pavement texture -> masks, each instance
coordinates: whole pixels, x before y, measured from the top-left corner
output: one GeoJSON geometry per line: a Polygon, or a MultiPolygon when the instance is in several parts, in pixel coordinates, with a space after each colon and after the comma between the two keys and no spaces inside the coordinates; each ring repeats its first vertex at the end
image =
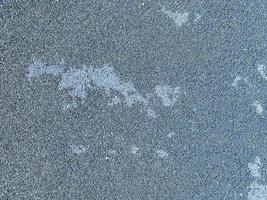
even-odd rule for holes
{"type": "Polygon", "coordinates": [[[51,199],[62,200],[210,200],[267,200],[267,41],[267,0],[257,0],[201,1],[147,0],[1,0],[0,5],[0,200],[47,200],[51,199]]]}

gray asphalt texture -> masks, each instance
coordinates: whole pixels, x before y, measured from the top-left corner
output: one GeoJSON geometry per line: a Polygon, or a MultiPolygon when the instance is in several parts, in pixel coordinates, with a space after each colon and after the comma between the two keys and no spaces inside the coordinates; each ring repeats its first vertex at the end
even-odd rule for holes
{"type": "Polygon", "coordinates": [[[267,107],[267,82],[258,75],[257,64],[267,64],[267,23],[267,0],[191,1],[107,0],[40,1],[5,0],[0,2],[0,199],[6,200],[27,199],[51,199],[142,200],[218,200],[247,199],[248,187],[252,179],[247,165],[258,155],[266,168],[261,172],[266,178],[267,160],[267,125],[266,114],[259,117],[251,103],[258,99],[267,107]],[[42,76],[31,85],[26,77],[28,66],[37,58],[48,64],[58,63],[62,58],[67,66],[93,65],[100,66],[110,62],[123,79],[132,81],[141,93],[151,91],[155,85],[163,82],[172,85],[179,85],[188,92],[173,108],[159,108],[160,116],[155,119],[151,119],[139,112],[137,108],[130,109],[121,107],[115,109],[107,107],[101,92],[88,91],[89,97],[75,109],[67,112],[62,109],[61,104],[68,96],[66,92],[57,90],[58,80],[51,76],[42,76]],[[160,5],[164,5],[170,10],[188,11],[189,20],[180,28],[173,26],[173,21],[160,11],[160,5]],[[232,87],[233,81],[237,75],[246,77],[253,86],[249,87],[244,83],[240,83],[238,90],[232,87]],[[82,144],[89,150],[79,155],[73,153],[70,149],[70,144],[82,144]],[[127,150],[131,144],[136,144],[141,150],[141,155],[133,155],[127,150]],[[169,155],[167,159],[158,158],[154,152],[157,148],[164,149],[169,155]],[[170,141],[165,134],[174,131],[178,134],[170,141]],[[203,13],[202,17],[195,23],[193,13],[203,13]],[[110,149],[116,150],[117,154],[106,158],[110,149]]]}

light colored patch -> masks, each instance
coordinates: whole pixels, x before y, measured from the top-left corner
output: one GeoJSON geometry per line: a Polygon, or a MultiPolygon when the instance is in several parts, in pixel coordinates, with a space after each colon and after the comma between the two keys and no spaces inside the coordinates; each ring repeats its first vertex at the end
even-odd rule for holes
{"type": "Polygon", "coordinates": [[[131,145],[131,153],[135,155],[136,154],[138,154],[136,153],[140,150],[139,149],[137,146],[133,145],[132,147],[131,145]]]}
{"type": "Polygon", "coordinates": [[[177,87],[172,88],[171,86],[167,85],[160,85],[155,87],[155,92],[158,97],[161,98],[162,102],[164,106],[172,106],[176,103],[181,92],[180,91],[180,87],[177,86],[177,87]]]}
{"type": "Polygon", "coordinates": [[[138,105],[139,112],[145,112],[149,117],[156,118],[156,114],[154,110],[151,109],[149,104],[150,100],[155,94],[160,97],[164,106],[172,106],[177,100],[180,93],[180,87],[173,88],[168,85],[160,85],[155,87],[155,91],[152,93],[148,93],[144,95],[140,94],[135,87],[132,82],[128,81],[123,81],[115,72],[114,67],[107,64],[101,67],[95,68],[91,66],[80,66],[80,68],[72,68],[68,70],[63,70],[64,68],[60,66],[54,65],[49,65],[47,66],[43,63],[39,61],[35,61],[32,65],[29,66],[29,70],[28,77],[29,81],[42,75],[46,74],[50,74],[54,76],[60,76],[60,81],[58,85],[59,90],[63,90],[67,92],[71,96],[73,101],[71,104],[66,104],[62,106],[66,110],[77,107],[77,98],[81,99],[83,104],[87,98],[88,90],[103,90],[106,94],[106,95],[113,100],[107,104],[111,106],[119,104],[124,104],[129,107],[138,105]],[[120,98],[115,96],[114,92],[115,93],[119,94],[120,98]]]}
{"type": "Polygon", "coordinates": [[[248,190],[249,188],[248,195],[248,199],[251,200],[266,200],[267,198],[267,185],[261,184],[260,185],[259,181],[261,178],[261,172],[260,172],[262,165],[261,161],[259,157],[256,157],[254,162],[248,164],[248,168],[250,169],[250,173],[253,178],[255,178],[255,180],[249,185],[248,190]]]}
{"type": "Polygon", "coordinates": [[[69,102],[65,101],[63,103],[63,110],[66,110],[64,111],[69,110],[70,110],[74,109],[78,107],[78,105],[76,101],[73,100],[69,102]]]}
{"type": "Polygon", "coordinates": [[[120,92],[123,96],[127,97],[129,94],[137,92],[134,86],[131,82],[122,82],[119,77],[115,74],[113,66],[105,65],[101,68],[98,68],[94,69],[90,75],[91,78],[93,82],[93,84],[99,88],[103,88],[107,94],[110,94],[110,90],[114,90],[120,92]]]}
{"type": "Polygon", "coordinates": [[[135,101],[143,100],[136,90],[131,82],[125,82],[121,81],[119,77],[115,74],[113,66],[105,65],[103,67],[97,68],[83,66],[77,69],[71,69],[64,73],[63,72],[63,68],[59,66],[53,65],[47,66],[39,61],[37,61],[30,65],[29,68],[28,78],[30,81],[33,77],[37,77],[46,74],[50,74],[55,76],[62,75],[61,80],[59,84],[59,89],[65,89],[69,91],[70,95],[74,97],[85,98],[86,96],[86,88],[97,89],[95,88],[104,89],[106,94],[110,95],[111,89],[120,93],[126,98],[126,101],[131,101],[127,100],[128,96],[131,100],[133,98],[131,95],[136,95],[135,101]]]}
{"type": "Polygon", "coordinates": [[[261,64],[259,65],[258,66],[258,71],[263,79],[266,80],[267,80],[267,73],[266,75],[267,71],[266,73],[267,69],[266,71],[266,65],[261,64]]]}
{"type": "MultiPolygon", "coordinates": [[[[47,66],[43,63],[39,61],[35,61],[32,65],[29,66],[28,78],[30,82],[32,78],[36,77],[46,74],[50,74],[56,76],[61,75],[61,80],[58,86],[60,90],[65,90],[75,99],[80,97],[83,101],[86,97],[87,89],[93,89],[91,90],[99,89],[103,89],[108,96],[111,96],[111,91],[115,91],[120,93],[124,97],[124,101],[126,105],[130,107],[136,104],[142,104],[145,108],[148,103],[146,98],[142,97],[137,91],[134,86],[131,82],[124,82],[116,75],[113,67],[109,65],[105,65],[99,68],[94,68],[91,66],[83,66],[80,68],[71,69],[63,73],[63,68],[59,66],[53,65],[47,66]]],[[[119,98],[113,99],[113,104],[119,103],[119,98]]]]}
{"type": "Polygon", "coordinates": [[[147,115],[152,118],[157,118],[156,112],[152,109],[151,108],[147,108],[147,115]]]}
{"type": "Polygon", "coordinates": [[[250,200],[267,200],[267,187],[266,185],[262,185],[255,181],[256,182],[251,183],[249,187],[248,198],[250,200]]]}
{"type": "Polygon", "coordinates": [[[248,86],[252,86],[251,85],[247,79],[247,78],[242,77],[238,75],[238,77],[237,75],[232,84],[232,86],[237,88],[239,83],[242,81],[248,85],[248,86]]]}
{"type": "Polygon", "coordinates": [[[253,105],[256,109],[256,113],[259,115],[262,115],[264,111],[264,109],[262,105],[259,101],[255,101],[252,103],[252,107],[253,105]]]}
{"type": "Polygon", "coordinates": [[[72,100],[74,101],[68,102],[64,102],[63,105],[63,110],[67,111],[65,110],[71,110],[75,108],[77,108],[78,105],[76,101],[72,100]]]}
{"type": "Polygon", "coordinates": [[[113,149],[109,149],[111,150],[108,150],[108,155],[113,156],[117,155],[117,151],[113,149]]]}
{"type": "Polygon", "coordinates": [[[171,132],[170,133],[169,132],[167,136],[168,138],[172,138],[177,134],[175,132],[171,132]]]}
{"type": "Polygon", "coordinates": [[[167,158],[168,157],[168,153],[166,151],[160,149],[156,150],[155,154],[156,153],[160,158],[167,158]]]}
{"type": "Polygon", "coordinates": [[[112,98],[111,102],[108,103],[109,106],[112,106],[117,105],[122,103],[120,98],[116,96],[112,98]]]}
{"type": "Polygon", "coordinates": [[[112,159],[112,157],[116,156],[118,154],[116,150],[112,149],[109,149],[107,153],[107,157],[106,155],[105,159],[107,161],[109,160],[112,159]]]}
{"type": "Polygon", "coordinates": [[[201,14],[197,13],[196,12],[194,22],[196,22],[203,16],[201,14]]]}
{"type": "Polygon", "coordinates": [[[76,155],[80,155],[86,152],[87,151],[87,147],[86,147],[82,145],[70,145],[70,147],[73,153],[78,154],[76,155]]]}
{"type": "Polygon", "coordinates": [[[261,162],[259,157],[256,157],[255,161],[251,163],[248,164],[248,167],[250,170],[251,175],[256,178],[260,178],[261,175],[260,170],[260,169],[262,166],[261,162]]]}
{"type": "Polygon", "coordinates": [[[187,12],[180,13],[178,12],[173,12],[169,10],[165,9],[167,8],[162,7],[161,11],[170,18],[172,19],[177,27],[181,27],[183,25],[188,21],[189,17],[189,13],[187,12]]]}
{"type": "Polygon", "coordinates": [[[35,59],[34,63],[29,66],[28,71],[27,77],[29,81],[30,82],[31,82],[33,78],[37,78],[43,75],[51,75],[58,76],[62,74],[64,70],[62,67],[55,65],[46,66],[45,64],[40,61],[36,60],[35,59]]]}
{"type": "MultiPolygon", "coordinates": [[[[90,88],[95,89],[100,88],[98,89],[103,89],[108,96],[111,96],[111,91],[115,91],[120,93],[124,98],[126,105],[130,107],[135,104],[139,103],[145,105],[146,107],[147,103],[146,99],[139,94],[132,83],[130,82],[124,82],[115,74],[113,66],[105,65],[101,68],[95,68],[97,69],[90,68],[87,70],[87,74],[86,76],[90,83],[91,82],[90,88]]],[[[115,100],[118,102],[118,99],[115,100]]]]}
{"type": "Polygon", "coordinates": [[[87,87],[90,87],[90,80],[88,76],[88,74],[91,70],[90,68],[88,69],[84,67],[81,69],[72,69],[63,74],[62,78],[58,86],[60,90],[66,89],[73,98],[79,97],[80,98],[84,99],[86,96],[86,91],[87,87]]]}
{"type": "Polygon", "coordinates": [[[140,95],[139,93],[137,93],[130,95],[126,96],[126,97],[125,101],[127,106],[130,107],[132,107],[132,105],[141,104],[145,106],[149,105],[148,104],[148,100],[140,95]]]}

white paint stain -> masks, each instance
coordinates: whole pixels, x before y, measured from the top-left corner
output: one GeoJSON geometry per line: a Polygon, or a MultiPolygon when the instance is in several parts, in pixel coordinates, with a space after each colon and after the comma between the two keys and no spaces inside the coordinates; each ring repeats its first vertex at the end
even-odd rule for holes
{"type": "Polygon", "coordinates": [[[61,66],[55,65],[46,66],[45,64],[40,61],[36,60],[35,59],[34,63],[29,66],[28,71],[27,77],[29,81],[30,82],[31,82],[33,78],[37,78],[43,75],[51,75],[58,76],[62,74],[64,70],[61,66]]]}
{"type": "Polygon", "coordinates": [[[108,150],[108,155],[113,156],[117,155],[117,151],[113,149],[109,149],[111,150],[108,150]]]}
{"type": "Polygon", "coordinates": [[[122,103],[120,98],[117,96],[116,96],[112,98],[111,102],[108,103],[109,106],[112,106],[117,105],[122,103]]]}
{"type": "Polygon", "coordinates": [[[151,108],[147,108],[147,115],[152,118],[157,118],[156,112],[152,109],[151,108]]]}
{"type": "Polygon", "coordinates": [[[73,102],[62,105],[65,110],[77,107],[77,99],[81,99],[83,104],[87,98],[88,90],[103,90],[108,97],[112,99],[107,105],[111,106],[124,103],[126,106],[130,107],[138,105],[138,109],[142,112],[146,113],[148,117],[155,118],[157,117],[155,112],[149,104],[150,98],[156,95],[161,98],[161,100],[164,106],[172,106],[177,100],[179,96],[180,92],[180,87],[173,88],[168,85],[160,85],[155,87],[155,91],[152,93],[148,93],[144,95],[140,94],[135,87],[132,82],[128,81],[123,81],[115,72],[113,66],[107,64],[100,67],[84,66],[84,65],[79,68],[72,68],[68,70],[62,70],[66,68],[61,66],[53,65],[46,65],[40,61],[36,61],[31,65],[29,66],[28,79],[30,82],[33,78],[37,78],[43,75],[49,74],[55,76],[60,76],[60,80],[58,86],[59,90],[63,90],[67,92],[72,98],[73,102]],[[113,94],[117,92],[117,95],[113,94]],[[120,97],[116,96],[119,95],[120,97]]]}
{"type": "Polygon", "coordinates": [[[148,106],[148,100],[142,96],[138,93],[133,94],[128,96],[127,97],[125,101],[126,101],[126,105],[129,107],[132,107],[132,105],[141,104],[145,106],[148,106]]]}
{"type": "Polygon", "coordinates": [[[139,150],[140,149],[136,146],[134,145],[132,146],[131,147],[131,152],[133,155],[137,154],[137,153],[139,150]]]}
{"type": "Polygon", "coordinates": [[[194,22],[196,22],[203,16],[201,14],[197,13],[196,12],[194,22]]]}
{"type": "Polygon", "coordinates": [[[161,11],[170,18],[171,18],[177,27],[180,27],[186,23],[189,19],[189,13],[187,12],[180,13],[176,11],[177,12],[173,12],[169,10],[168,10],[164,7],[162,7],[161,11]]]}
{"type": "Polygon", "coordinates": [[[105,160],[107,160],[107,161],[111,158],[117,155],[117,151],[113,149],[109,149],[107,153],[107,157],[106,155],[105,160]]]}
{"type": "Polygon", "coordinates": [[[261,77],[265,80],[267,80],[267,73],[266,75],[267,71],[266,73],[267,69],[266,71],[266,65],[260,64],[258,66],[258,72],[259,72],[261,77]]]}
{"type": "Polygon", "coordinates": [[[248,195],[248,199],[251,200],[266,200],[267,198],[267,185],[260,184],[259,181],[261,177],[261,173],[260,172],[262,165],[261,161],[259,157],[256,157],[255,161],[251,163],[248,164],[248,169],[249,167],[251,175],[255,180],[249,185],[248,190],[249,188],[248,195]]]}
{"type": "Polygon", "coordinates": [[[65,102],[64,100],[63,104],[63,108],[66,112],[66,110],[71,110],[78,107],[78,105],[76,101],[73,100],[69,102],[65,102]]]}
{"type": "Polygon", "coordinates": [[[159,149],[154,152],[161,158],[167,158],[168,157],[168,153],[165,151],[161,149],[159,149]]]}
{"type": "Polygon", "coordinates": [[[137,91],[134,86],[131,82],[125,82],[121,81],[119,77],[115,74],[113,66],[105,65],[103,67],[92,70],[88,75],[96,87],[104,89],[107,94],[109,95],[111,90],[113,90],[117,91],[122,94],[126,99],[130,94],[137,93],[137,91]]]}
{"type": "Polygon", "coordinates": [[[171,132],[170,133],[169,132],[167,136],[168,138],[172,138],[177,134],[175,132],[171,132]]]}
{"type": "Polygon", "coordinates": [[[251,86],[248,81],[247,78],[242,77],[238,75],[237,75],[232,84],[233,87],[238,87],[238,84],[242,81],[250,86],[251,86]]]}
{"type": "Polygon", "coordinates": [[[62,78],[58,86],[60,90],[64,90],[64,89],[68,91],[70,95],[74,98],[78,97],[84,99],[86,96],[86,91],[87,87],[90,87],[90,80],[87,75],[90,69],[84,67],[80,69],[71,69],[62,75],[62,78]]]}
{"type": "Polygon", "coordinates": [[[158,97],[161,98],[162,102],[164,106],[173,106],[176,102],[181,94],[180,87],[177,86],[177,87],[172,88],[171,86],[167,85],[160,85],[155,87],[155,92],[158,97]]]}
{"type": "Polygon", "coordinates": [[[258,179],[258,177],[259,179],[261,175],[260,170],[262,166],[261,161],[259,157],[256,157],[255,161],[251,163],[248,164],[248,168],[250,169],[250,172],[253,177],[258,179]]]}
{"type": "Polygon", "coordinates": [[[87,151],[87,147],[86,147],[82,145],[70,145],[70,147],[73,153],[78,154],[76,155],[80,155],[86,152],[87,151]]]}
{"type": "Polygon", "coordinates": [[[75,97],[85,98],[86,94],[86,88],[95,89],[103,89],[107,95],[111,96],[111,90],[116,91],[122,94],[126,98],[131,94],[137,92],[132,83],[128,82],[122,82],[119,78],[115,73],[113,67],[108,65],[104,65],[103,67],[94,69],[92,66],[88,67],[83,66],[83,68],[79,69],[73,69],[64,74],[60,83],[59,86],[60,89],[69,89],[72,96],[75,97]]]}
{"type": "MultiPolygon", "coordinates": [[[[30,82],[33,77],[38,77],[42,75],[49,74],[56,76],[61,75],[61,80],[58,86],[60,90],[65,90],[74,98],[72,99],[81,98],[83,101],[87,96],[87,90],[89,89],[94,90],[99,89],[103,89],[108,96],[112,96],[111,92],[115,91],[119,93],[124,97],[124,101],[129,108],[133,105],[140,104],[146,108],[148,105],[148,100],[138,93],[134,86],[131,82],[125,82],[120,79],[115,73],[113,67],[109,65],[104,65],[103,67],[97,68],[82,66],[81,68],[71,69],[63,73],[63,67],[53,65],[47,66],[39,61],[29,66],[28,78],[30,82]]],[[[120,102],[117,96],[113,100],[112,104],[116,104],[120,102]]]]}
{"type": "Polygon", "coordinates": [[[267,187],[266,185],[262,185],[257,182],[252,182],[254,183],[251,183],[249,187],[248,198],[250,200],[267,200],[267,187]]]}
{"type": "Polygon", "coordinates": [[[38,61],[33,64],[29,66],[28,78],[30,82],[33,77],[38,77],[42,75],[49,74],[56,76],[62,75],[61,80],[59,84],[59,89],[63,90],[64,89],[68,90],[72,97],[86,98],[86,89],[103,89],[108,96],[112,90],[118,92],[124,96],[127,102],[137,101],[143,101],[141,95],[137,93],[137,91],[134,86],[131,82],[125,82],[121,81],[119,77],[115,74],[113,66],[105,65],[103,67],[97,68],[82,66],[81,68],[71,69],[64,73],[63,72],[63,68],[59,66],[53,65],[47,66],[39,61],[38,61]],[[131,95],[135,95],[134,97],[131,95]]]}
{"type": "Polygon", "coordinates": [[[261,103],[258,101],[254,101],[252,104],[252,106],[254,106],[256,110],[256,112],[258,115],[262,115],[264,111],[264,109],[262,103],[261,103]]]}

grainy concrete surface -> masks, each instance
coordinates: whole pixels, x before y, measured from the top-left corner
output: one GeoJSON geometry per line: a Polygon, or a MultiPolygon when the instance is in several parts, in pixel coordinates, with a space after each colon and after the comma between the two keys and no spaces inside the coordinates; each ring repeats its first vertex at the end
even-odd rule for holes
{"type": "Polygon", "coordinates": [[[0,199],[6,200],[29,199],[47,199],[144,200],[228,200],[237,199],[262,200],[267,199],[267,182],[266,178],[267,160],[267,122],[266,118],[267,98],[267,57],[266,42],[267,4],[265,0],[194,1],[110,0],[49,0],[45,1],[21,0],[1,0],[0,5],[0,199]]]}

